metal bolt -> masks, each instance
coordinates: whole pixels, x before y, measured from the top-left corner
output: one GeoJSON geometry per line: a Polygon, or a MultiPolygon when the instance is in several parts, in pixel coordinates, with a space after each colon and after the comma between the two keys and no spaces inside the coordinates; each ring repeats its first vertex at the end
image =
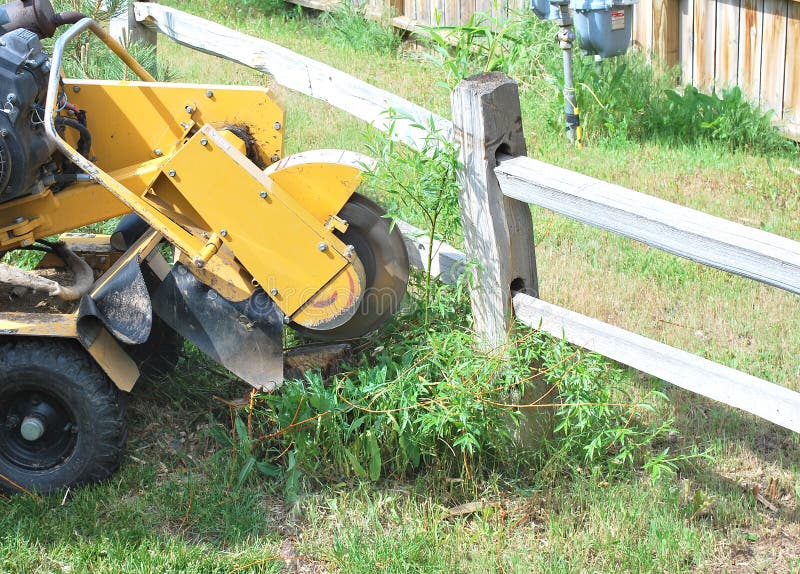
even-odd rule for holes
{"type": "Polygon", "coordinates": [[[192,106],[188,105],[185,107],[185,111],[190,114],[193,113],[194,109],[192,106]]]}
{"type": "Polygon", "coordinates": [[[9,134],[9,132],[7,129],[3,129],[1,130],[0,131],[0,137],[6,138],[9,134]]]}
{"type": "Polygon", "coordinates": [[[159,157],[163,155],[163,151],[159,148],[155,148],[153,151],[154,155],[157,157],[159,157]]]}
{"type": "Polygon", "coordinates": [[[280,122],[275,122],[274,125],[274,129],[277,131],[281,129],[282,125],[280,122]]]}
{"type": "Polygon", "coordinates": [[[31,240],[27,239],[26,239],[21,242],[21,245],[24,247],[31,245],[31,240]]]}
{"type": "Polygon", "coordinates": [[[25,220],[26,219],[22,217],[18,217],[15,219],[15,223],[18,224],[20,224],[24,222],[25,220]]]}
{"type": "Polygon", "coordinates": [[[73,92],[77,93],[80,92],[81,88],[81,87],[76,85],[72,87],[73,91],[73,92]]]}
{"type": "Polygon", "coordinates": [[[271,159],[272,162],[276,162],[280,160],[280,157],[276,154],[272,156],[271,159]]]}
{"type": "Polygon", "coordinates": [[[172,169],[168,171],[168,175],[171,177],[175,177],[176,175],[176,171],[173,169],[172,169]]]}
{"type": "Polygon", "coordinates": [[[208,142],[208,140],[204,138],[200,140],[201,147],[202,146],[207,146],[208,142]]]}
{"type": "Polygon", "coordinates": [[[266,199],[268,196],[267,192],[262,190],[259,194],[259,195],[262,199],[266,199]]]}
{"type": "Polygon", "coordinates": [[[328,246],[327,245],[325,242],[320,242],[318,245],[318,247],[319,251],[324,252],[326,251],[328,246]]]}
{"type": "Polygon", "coordinates": [[[353,245],[347,245],[344,254],[345,257],[348,258],[352,257],[352,256],[355,251],[355,249],[353,245]]]}
{"type": "Polygon", "coordinates": [[[221,235],[219,236],[225,237],[229,234],[228,233],[226,229],[222,229],[219,234],[221,235]]]}
{"type": "MultiPolygon", "coordinates": [[[[202,268],[206,265],[202,258],[198,257],[196,257],[193,262],[196,267],[198,268],[202,268]]],[[[180,270],[181,274],[185,274],[186,270],[184,268],[180,268],[180,270]]]]}
{"type": "Polygon", "coordinates": [[[273,288],[270,290],[270,294],[274,296],[277,296],[279,292],[277,288],[273,288]]]}
{"type": "Polygon", "coordinates": [[[38,416],[28,416],[24,418],[20,427],[20,435],[27,441],[32,442],[37,440],[43,436],[46,430],[44,422],[38,416]]]}
{"type": "Polygon", "coordinates": [[[206,93],[206,97],[211,98],[214,96],[214,92],[211,90],[207,90],[206,93]]]}

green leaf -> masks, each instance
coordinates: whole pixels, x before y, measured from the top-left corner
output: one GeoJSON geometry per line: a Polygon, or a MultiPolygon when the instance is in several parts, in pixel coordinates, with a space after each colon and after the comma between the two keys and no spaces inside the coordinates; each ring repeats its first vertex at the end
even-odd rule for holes
{"type": "Polygon", "coordinates": [[[258,471],[267,476],[271,478],[278,478],[281,476],[282,472],[280,467],[276,465],[270,463],[264,462],[256,462],[256,467],[258,471]]]}
{"type": "Polygon", "coordinates": [[[370,452],[369,473],[370,480],[377,481],[380,476],[381,467],[382,465],[380,448],[377,440],[373,433],[368,433],[368,444],[370,452]]]}
{"type": "Polygon", "coordinates": [[[350,463],[352,469],[357,477],[364,479],[368,477],[367,473],[354,454],[346,447],[343,452],[350,463]]]}
{"type": "Polygon", "coordinates": [[[256,459],[253,457],[249,457],[241,469],[239,473],[237,481],[233,491],[238,491],[242,486],[247,479],[256,464],[256,459]]]}
{"type": "Polygon", "coordinates": [[[251,450],[251,442],[245,422],[241,418],[237,417],[235,420],[235,426],[237,437],[238,446],[242,453],[246,453],[249,454],[251,450]]]}

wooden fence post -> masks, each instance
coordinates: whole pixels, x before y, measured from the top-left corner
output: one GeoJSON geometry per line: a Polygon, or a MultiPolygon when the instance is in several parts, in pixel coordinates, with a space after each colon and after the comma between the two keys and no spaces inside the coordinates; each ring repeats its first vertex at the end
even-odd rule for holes
{"type": "Polygon", "coordinates": [[[475,328],[486,351],[505,343],[511,322],[512,311],[511,288],[538,297],[538,288],[532,220],[529,205],[504,196],[494,172],[498,153],[514,156],[526,155],[517,83],[504,74],[492,72],[467,78],[456,86],[451,99],[455,138],[460,147],[461,170],[459,174],[461,186],[460,203],[467,261],[478,264],[473,268],[471,299],[475,328]]]}
{"type": "Polygon", "coordinates": [[[150,0],[129,0],[126,5],[125,9],[112,17],[109,23],[109,31],[110,35],[124,46],[128,47],[131,43],[135,43],[157,47],[157,31],[147,27],[137,21],[134,14],[133,1],[146,2],[150,0]]]}

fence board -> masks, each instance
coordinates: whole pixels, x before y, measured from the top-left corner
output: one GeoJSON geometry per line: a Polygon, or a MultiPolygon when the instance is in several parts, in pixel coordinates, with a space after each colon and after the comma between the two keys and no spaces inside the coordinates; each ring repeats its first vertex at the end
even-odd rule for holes
{"type": "Polygon", "coordinates": [[[395,120],[394,131],[398,140],[420,149],[427,132],[413,126],[417,122],[427,127],[432,121],[445,138],[452,138],[452,123],[401,97],[371,85],[345,73],[270,42],[240,33],[221,25],[163,5],[137,2],[133,5],[137,21],[147,26],[156,28],[176,42],[213,55],[240,63],[271,75],[278,84],[321,100],[366,121],[385,132],[393,122],[384,114],[389,108],[409,115],[413,120],[395,120]]]}
{"type": "Polygon", "coordinates": [[[695,40],[694,51],[694,82],[698,89],[707,90],[712,86],[714,79],[716,40],[716,0],[694,0],[694,36],[695,40]]]}
{"type": "Polygon", "coordinates": [[[515,157],[501,162],[495,170],[503,192],[506,196],[544,207],[557,213],[625,236],[688,259],[800,294],[800,243],[792,240],[723,219],[619,186],[526,157],[515,157]]]}
{"type": "Polygon", "coordinates": [[[460,16],[460,2],[457,0],[447,0],[445,6],[445,11],[443,24],[447,26],[456,26],[461,23],[460,16]]]}
{"type": "Polygon", "coordinates": [[[788,121],[800,126],[800,2],[789,2],[787,24],[787,29],[786,77],[783,98],[783,118],[788,121]]]}
{"type": "Polygon", "coordinates": [[[740,87],[749,100],[755,103],[760,103],[761,81],[761,61],[763,30],[762,26],[763,16],[762,12],[763,6],[763,0],[742,0],[742,6],[740,24],[739,68],[738,73],[740,87]]]}
{"type": "Polygon", "coordinates": [[[648,53],[653,50],[653,3],[650,1],[642,1],[634,5],[633,14],[633,23],[632,44],[648,53]]]}
{"type": "Polygon", "coordinates": [[[693,83],[694,79],[694,0],[680,0],[679,33],[680,37],[679,52],[679,60],[681,67],[681,79],[682,83],[687,84],[693,83]]]}
{"type": "Polygon", "coordinates": [[[740,11],[740,0],[717,0],[717,7],[716,57],[714,85],[718,88],[723,88],[736,85],[738,80],[739,39],[740,11]]]}
{"type": "Polygon", "coordinates": [[[775,110],[777,116],[781,118],[783,103],[784,77],[786,58],[786,32],[787,24],[786,13],[789,1],[783,0],[764,0],[763,19],[763,41],[761,65],[761,92],[760,99],[762,108],[775,110]]]}
{"type": "Polygon", "coordinates": [[[795,432],[800,432],[800,394],[791,390],[636,334],[534,298],[524,294],[517,294],[512,298],[517,320],[530,327],[540,329],[557,337],[562,337],[571,343],[598,353],[692,392],[756,415],[795,432]]]}
{"type": "MultiPolygon", "coordinates": [[[[403,0],[403,14],[395,16],[394,20],[406,19],[412,22],[418,20],[417,6],[417,2],[414,0],[403,0]]],[[[405,26],[399,26],[405,29],[405,26]]]]}
{"type": "Polygon", "coordinates": [[[654,53],[660,55],[669,68],[679,63],[679,15],[680,11],[679,0],[653,0],[652,25],[652,49],[654,53]]]}

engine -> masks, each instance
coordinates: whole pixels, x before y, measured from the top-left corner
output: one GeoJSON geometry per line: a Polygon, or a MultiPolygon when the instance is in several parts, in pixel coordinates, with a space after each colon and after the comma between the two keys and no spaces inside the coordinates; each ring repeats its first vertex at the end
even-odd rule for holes
{"type": "Polygon", "coordinates": [[[50,62],[46,53],[42,51],[39,35],[21,27],[0,36],[0,202],[4,202],[39,190],[42,173],[41,167],[49,162],[54,150],[45,133],[42,120],[50,62]]]}

